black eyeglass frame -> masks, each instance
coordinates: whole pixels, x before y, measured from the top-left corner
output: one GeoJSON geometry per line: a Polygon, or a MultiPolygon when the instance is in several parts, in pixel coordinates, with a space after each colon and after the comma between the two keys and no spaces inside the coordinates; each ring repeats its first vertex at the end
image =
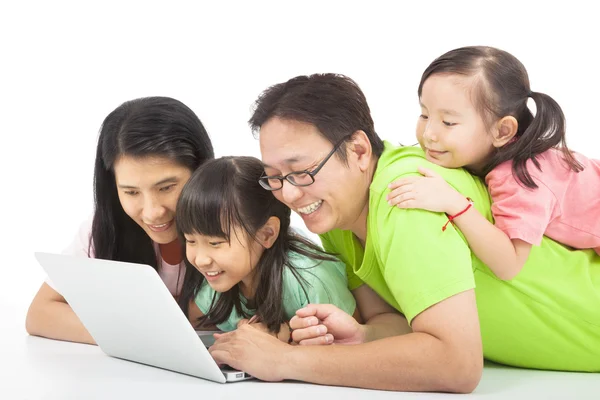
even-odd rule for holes
{"type": "Polygon", "coordinates": [[[310,171],[306,170],[300,171],[294,171],[289,173],[284,176],[276,175],[272,176],[268,176],[264,175],[259,178],[258,183],[266,190],[271,191],[275,191],[283,189],[283,181],[286,180],[291,184],[298,187],[304,187],[312,185],[315,181],[315,176],[322,168],[325,164],[333,155],[338,149],[351,135],[348,135],[343,138],[335,145],[331,151],[319,164],[314,170],[310,171]],[[306,174],[311,178],[311,182],[304,184],[299,184],[293,181],[293,176],[302,175],[306,174]],[[277,188],[273,188],[269,185],[268,181],[275,179],[279,180],[281,185],[277,188]]]}

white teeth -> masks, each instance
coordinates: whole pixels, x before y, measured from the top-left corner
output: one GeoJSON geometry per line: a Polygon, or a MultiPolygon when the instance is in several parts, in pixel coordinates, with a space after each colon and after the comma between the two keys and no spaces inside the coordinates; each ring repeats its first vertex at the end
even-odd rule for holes
{"type": "Polygon", "coordinates": [[[298,208],[297,210],[299,213],[306,214],[310,214],[314,212],[319,208],[323,201],[324,200],[320,200],[307,206],[302,208],[298,208]]]}
{"type": "Polygon", "coordinates": [[[215,276],[221,273],[221,271],[217,271],[219,272],[206,272],[207,275],[213,277],[211,276],[215,276]]]}

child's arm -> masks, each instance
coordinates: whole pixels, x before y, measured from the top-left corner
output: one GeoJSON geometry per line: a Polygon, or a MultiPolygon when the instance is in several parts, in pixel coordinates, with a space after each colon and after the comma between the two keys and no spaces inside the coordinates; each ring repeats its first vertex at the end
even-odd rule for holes
{"type": "Polygon", "coordinates": [[[472,206],[467,212],[454,219],[455,223],[465,236],[472,250],[478,258],[492,270],[497,277],[503,280],[511,280],[520,272],[529,255],[532,245],[519,239],[510,239],[507,235],[492,224],[485,218],[472,206]]]}
{"type": "MultiPolygon", "coordinates": [[[[470,207],[467,211],[454,219],[457,226],[462,231],[475,255],[489,267],[498,278],[505,280],[513,279],[521,270],[529,255],[532,245],[518,239],[511,240],[506,234],[497,228],[479,213],[474,207],[470,207]]],[[[419,208],[436,212],[444,212],[450,216],[454,216],[466,209],[469,203],[467,199],[453,188],[442,178],[437,174],[427,169],[419,167],[419,171],[424,177],[410,177],[397,180],[388,186],[392,190],[387,198],[390,205],[395,205],[401,208],[419,208]]]]}

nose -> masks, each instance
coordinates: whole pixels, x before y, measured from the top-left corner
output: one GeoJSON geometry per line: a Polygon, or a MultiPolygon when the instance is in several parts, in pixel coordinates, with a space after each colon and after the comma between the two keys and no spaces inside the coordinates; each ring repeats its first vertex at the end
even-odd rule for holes
{"type": "Polygon", "coordinates": [[[189,249],[186,251],[188,259],[196,268],[200,270],[205,269],[211,265],[212,261],[211,257],[207,253],[200,251],[194,251],[189,249]]]}
{"type": "Polygon", "coordinates": [[[204,269],[208,268],[211,264],[212,263],[212,259],[206,254],[204,254],[198,253],[195,258],[194,260],[196,261],[194,263],[197,269],[204,269]]]}
{"type": "Polygon", "coordinates": [[[301,197],[303,193],[301,188],[293,185],[288,181],[284,180],[283,185],[280,191],[281,192],[282,202],[288,206],[288,207],[292,208],[293,204],[301,197]]]}
{"type": "Polygon", "coordinates": [[[167,222],[162,220],[166,212],[166,208],[161,203],[155,196],[147,196],[144,202],[143,214],[143,218],[146,223],[158,223],[167,222]]]}
{"type": "Polygon", "coordinates": [[[438,137],[436,132],[431,121],[429,119],[425,125],[423,132],[423,137],[426,141],[430,142],[434,142],[434,143],[438,141],[438,137]]]}

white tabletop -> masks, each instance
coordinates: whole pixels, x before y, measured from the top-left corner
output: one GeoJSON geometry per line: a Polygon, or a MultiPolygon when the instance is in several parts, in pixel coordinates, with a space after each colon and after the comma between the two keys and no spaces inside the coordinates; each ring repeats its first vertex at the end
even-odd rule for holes
{"type": "MultiPolygon", "coordinates": [[[[389,398],[400,399],[436,399],[447,398],[453,395],[426,393],[401,393],[323,386],[295,382],[269,383],[254,380],[236,383],[220,384],[165,370],[108,357],[96,346],[63,342],[28,336],[24,330],[23,318],[0,304],[0,314],[8,324],[2,328],[0,344],[0,399],[43,399],[47,400],[90,399],[182,399],[219,398],[268,399],[279,397],[286,400],[295,399],[379,399],[389,398]]],[[[514,369],[487,363],[481,382],[475,392],[467,397],[474,399],[600,399],[600,374],[561,373],[514,369]]]]}

